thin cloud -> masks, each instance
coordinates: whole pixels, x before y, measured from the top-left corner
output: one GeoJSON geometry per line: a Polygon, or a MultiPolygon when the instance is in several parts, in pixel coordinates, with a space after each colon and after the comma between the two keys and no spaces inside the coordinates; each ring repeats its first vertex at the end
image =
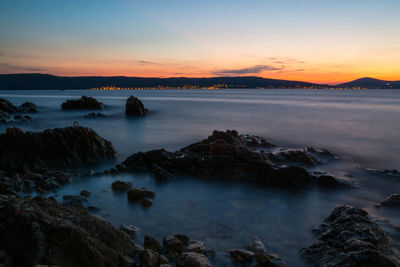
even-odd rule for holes
{"type": "Polygon", "coordinates": [[[13,65],[8,63],[1,63],[0,65],[9,71],[13,71],[30,72],[42,72],[47,71],[47,69],[40,67],[29,67],[13,65]]]}
{"type": "Polygon", "coordinates": [[[213,72],[214,75],[236,75],[253,74],[257,74],[263,71],[276,71],[281,70],[283,69],[283,65],[282,67],[277,67],[266,65],[255,65],[255,66],[247,68],[237,69],[226,69],[218,70],[213,72]]]}
{"type": "Polygon", "coordinates": [[[139,61],[135,61],[138,63],[142,65],[162,65],[159,63],[150,61],[140,60],[139,61]]]}

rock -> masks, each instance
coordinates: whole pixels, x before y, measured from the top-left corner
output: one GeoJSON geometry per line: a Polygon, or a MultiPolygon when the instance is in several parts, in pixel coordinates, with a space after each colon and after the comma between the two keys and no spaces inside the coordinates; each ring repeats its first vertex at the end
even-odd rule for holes
{"type": "Polygon", "coordinates": [[[105,106],[102,102],[98,102],[95,98],[86,96],[82,96],[80,99],[76,99],[70,100],[65,101],[61,106],[63,110],[104,110],[105,106]]]}
{"type": "Polygon", "coordinates": [[[91,193],[90,192],[86,190],[82,190],[80,193],[80,195],[87,198],[91,196],[91,193]]]}
{"type": "Polygon", "coordinates": [[[319,187],[327,189],[344,188],[354,188],[356,187],[355,184],[342,178],[339,178],[332,175],[323,174],[321,175],[316,176],[316,182],[315,182],[319,187]]]}
{"type": "Polygon", "coordinates": [[[6,128],[6,133],[0,135],[0,167],[16,169],[22,166],[26,168],[57,168],[68,167],[79,164],[88,164],[106,160],[114,160],[116,157],[116,152],[111,142],[108,141],[99,136],[96,132],[89,128],[83,127],[73,127],[50,129],[45,130],[42,132],[26,132],[19,128],[6,128]]]}
{"type": "Polygon", "coordinates": [[[135,188],[128,191],[127,194],[129,200],[140,200],[144,198],[153,198],[155,197],[155,193],[151,191],[146,189],[147,188],[135,188]]]}
{"type": "MultiPolygon", "coordinates": [[[[156,178],[167,180],[175,176],[190,176],[214,180],[227,180],[251,182],[267,186],[290,187],[302,187],[316,185],[326,186],[327,180],[322,177],[317,184],[317,177],[310,174],[307,170],[302,167],[297,166],[289,160],[271,160],[271,153],[264,152],[262,149],[269,149],[273,144],[267,142],[260,137],[244,135],[239,135],[235,130],[227,130],[226,132],[216,131],[206,139],[183,148],[175,152],[169,152],[163,149],[149,151],[145,153],[141,152],[132,155],[125,160],[122,164],[126,170],[137,171],[148,170],[152,172],[156,178]]],[[[295,158],[301,158],[300,154],[311,157],[312,155],[322,153],[321,151],[305,149],[299,152],[293,151],[295,158]]]]}
{"type": "Polygon", "coordinates": [[[161,254],[159,258],[160,266],[161,266],[169,263],[169,259],[166,257],[162,255],[161,254]]]}
{"type": "Polygon", "coordinates": [[[123,224],[120,226],[120,230],[126,233],[130,236],[137,236],[140,231],[140,228],[136,226],[132,225],[129,225],[123,224]]]}
{"type": "Polygon", "coordinates": [[[190,252],[194,252],[202,254],[205,254],[207,250],[207,247],[205,243],[201,241],[193,241],[186,247],[185,251],[190,252]]]}
{"type": "Polygon", "coordinates": [[[187,244],[188,246],[189,241],[189,237],[183,234],[175,234],[174,237],[179,240],[182,244],[186,246],[187,244]]]}
{"type": "Polygon", "coordinates": [[[83,214],[87,214],[87,211],[83,204],[84,199],[83,198],[79,196],[66,195],[64,196],[63,197],[63,205],[66,206],[76,209],[78,211],[83,214]]]}
{"type": "Polygon", "coordinates": [[[23,113],[37,113],[37,106],[33,103],[29,102],[25,102],[18,108],[18,112],[23,113]]]}
{"type": "Polygon", "coordinates": [[[399,209],[400,207],[400,194],[392,194],[381,202],[380,205],[382,207],[390,207],[399,209]]]}
{"type": "Polygon", "coordinates": [[[180,254],[183,250],[183,246],[182,242],[178,240],[178,239],[171,235],[167,235],[163,240],[163,244],[165,248],[166,252],[166,253],[173,252],[180,254]]]}
{"type": "Polygon", "coordinates": [[[149,249],[145,249],[142,255],[142,258],[140,266],[143,267],[159,267],[160,263],[159,262],[159,257],[160,257],[159,253],[149,249]]]}
{"type": "Polygon", "coordinates": [[[13,121],[12,117],[6,112],[2,111],[0,111],[0,122],[4,123],[8,123],[13,121]]]}
{"type": "Polygon", "coordinates": [[[88,206],[86,209],[91,212],[95,212],[100,211],[100,208],[99,208],[95,206],[88,206]]]}
{"type": "Polygon", "coordinates": [[[235,261],[242,262],[250,261],[253,259],[254,255],[254,253],[253,252],[241,249],[236,249],[229,251],[232,256],[235,260],[235,261]]]}
{"type": "Polygon", "coordinates": [[[139,203],[144,207],[147,207],[152,206],[153,202],[152,200],[147,198],[142,198],[144,199],[141,199],[139,203]]]}
{"type": "Polygon", "coordinates": [[[18,111],[17,107],[10,102],[10,101],[0,98],[0,111],[2,111],[10,114],[17,113],[18,111]]]}
{"type": "Polygon", "coordinates": [[[10,196],[0,197],[0,225],[0,247],[5,248],[7,253],[12,259],[10,266],[33,266],[37,264],[53,266],[96,266],[100,267],[113,266],[132,266],[138,253],[134,243],[126,234],[115,229],[112,225],[89,214],[83,214],[74,209],[59,204],[56,200],[40,197],[20,199],[10,196]]]}
{"type": "Polygon", "coordinates": [[[181,259],[181,266],[184,267],[212,267],[212,266],[207,257],[201,254],[194,252],[186,252],[182,254],[181,259]]]}
{"type": "Polygon", "coordinates": [[[23,121],[23,122],[27,121],[31,121],[33,119],[30,116],[18,114],[16,116],[15,114],[13,118],[15,122],[16,121],[23,121]]]}
{"type": "Polygon", "coordinates": [[[91,113],[89,113],[84,116],[86,118],[104,118],[107,116],[101,113],[97,113],[93,112],[91,113]]]}
{"type": "Polygon", "coordinates": [[[162,252],[162,248],[160,244],[154,237],[147,235],[145,235],[144,240],[144,248],[146,249],[150,249],[154,251],[159,253],[160,255],[162,252]]]}
{"type": "Polygon", "coordinates": [[[315,243],[301,251],[302,255],[311,263],[318,266],[400,266],[400,257],[397,245],[390,237],[368,214],[365,210],[346,206],[341,206],[334,209],[331,215],[321,225],[318,231],[318,239],[315,243]]]}
{"type": "Polygon", "coordinates": [[[126,110],[125,112],[126,116],[141,116],[145,115],[149,112],[144,106],[142,102],[137,98],[133,96],[131,96],[127,99],[126,104],[126,110]]]}
{"type": "Polygon", "coordinates": [[[267,251],[264,245],[259,239],[260,238],[256,237],[257,236],[253,237],[252,241],[247,245],[247,249],[252,252],[258,254],[263,254],[267,253],[267,251]]]}
{"type": "Polygon", "coordinates": [[[132,188],[132,184],[130,182],[118,181],[120,180],[113,182],[112,185],[112,189],[116,191],[124,191],[128,190],[132,188]]]}

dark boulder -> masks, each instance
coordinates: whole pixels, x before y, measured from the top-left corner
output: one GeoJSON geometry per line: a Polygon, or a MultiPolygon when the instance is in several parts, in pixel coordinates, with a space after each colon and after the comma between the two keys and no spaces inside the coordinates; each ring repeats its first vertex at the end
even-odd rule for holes
{"type": "Polygon", "coordinates": [[[162,252],[162,247],[158,241],[153,237],[148,235],[145,235],[144,240],[144,248],[146,249],[150,249],[161,254],[162,252]]]}
{"type": "Polygon", "coordinates": [[[181,266],[184,267],[211,267],[213,266],[209,261],[207,257],[202,254],[201,254],[194,252],[186,252],[182,254],[181,259],[181,266]]]}
{"type": "Polygon", "coordinates": [[[129,182],[120,181],[116,181],[112,183],[112,186],[111,184],[113,190],[118,191],[124,191],[128,190],[132,188],[132,184],[129,182]]]}
{"type": "Polygon", "coordinates": [[[11,266],[34,266],[38,265],[61,266],[94,266],[98,267],[115,266],[133,266],[138,255],[138,249],[128,235],[114,228],[111,224],[88,213],[84,214],[74,208],[61,205],[54,199],[41,197],[20,199],[10,196],[0,196],[0,242],[0,250],[4,250],[11,258],[11,266]]]}
{"type": "Polygon", "coordinates": [[[63,110],[102,110],[106,107],[105,106],[102,102],[98,102],[95,98],[86,96],[83,96],[79,99],[74,99],[65,101],[61,106],[63,110]]]}
{"type": "Polygon", "coordinates": [[[315,243],[301,251],[302,255],[313,264],[317,266],[400,266],[400,257],[397,245],[391,238],[368,214],[365,210],[346,206],[341,206],[336,208],[324,222],[316,232],[318,235],[318,239],[315,243]]]}
{"type": "Polygon", "coordinates": [[[0,98],[0,111],[2,111],[11,114],[16,113],[18,112],[18,108],[9,101],[4,99],[0,98]]]}
{"type": "Polygon", "coordinates": [[[29,102],[25,102],[20,106],[18,108],[18,112],[23,113],[37,113],[37,106],[33,103],[29,102]]]}
{"type": "Polygon", "coordinates": [[[378,207],[387,207],[400,209],[400,194],[392,194],[383,200],[378,207]]]}
{"type": "Polygon", "coordinates": [[[125,112],[126,116],[142,116],[148,114],[149,111],[145,108],[142,102],[137,98],[133,96],[131,96],[127,99],[126,104],[126,110],[125,112]]]}
{"type": "Polygon", "coordinates": [[[0,165],[6,168],[16,168],[20,167],[33,168],[40,168],[45,167],[49,168],[68,167],[79,164],[94,163],[105,160],[113,160],[116,156],[116,152],[111,142],[108,141],[99,136],[96,132],[89,128],[83,127],[73,127],[49,129],[39,132],[26,132],[19,128],[7,128],[5,134],[0,134],[0,165]]]}

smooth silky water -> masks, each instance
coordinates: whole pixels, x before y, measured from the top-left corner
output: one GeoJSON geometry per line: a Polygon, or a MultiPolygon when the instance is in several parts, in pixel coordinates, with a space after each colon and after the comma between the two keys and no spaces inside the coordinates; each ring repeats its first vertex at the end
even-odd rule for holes
{"type": "MultiPolygon", "coordinates": [[[[342,159],[329,164],[316,166],[315,170],[327,171],[354,180],[358,185],[358,189],[326,191],[317,189],[299,190],[286,190],[270,189],[243,183],[207,181],[185,177],[165,183],[157,183],[149,173],[114,175],[105,175],[98,177],[75,177],[72,183],[57,191],[49,193],[61,200],[63,195],[77,194],[85,188],[93,194],[85,204],[99,207],[101,211],[93,213],[103,217],[117,227],[122,223],[133,224],[142,229],[136,240],[140,244],[145,234],[153,235],[160,240],[168,234],[183,233],[191,238],[204,241],[218,253],[212,261],[216,266],[223,266],[233,264],[227,251],[247,244],[253,236],[258,236],[265,244],[268,250],[283,257],[290,266],[308,266],[299,255],[299,250],[311,244],[315,239],[311,231],[321,223],[337,205],[346,204],[366,208],[395,239],[400,242],[399,234],[391,225],[400,225],[400,213],[377,209],[373,206],[392,193],[400,193],[400,178],[369,175],[364,168],[391,169],[400,169],[400,90],[339,91],[335,90],[225,90],[211,91],[207,90],[99,91],[62,91],[1,91],[0,96],[18,105],[28,100],[38,105],[39,113],[32,115],[34,121],[0,125],[0,132],[4,132],[6,127],[16,126],[31,131],[40,131],[47,128],[71,126],[74,121],[79,121],[80,125],[89,127],[113,143],[118,153],[117,163],[135,152],[163,148],[173,151],[207,137],[215,130],[237,129],[239,133],[260,135],[280,146],[298,148],[309,146],[328,149],[340,155],[342,159]],[[135,187],[145,187],[156,192],[153,207],[146,208],[128,201],[125,193],[116,193],[111,190],[111,183],[117,179],[132,182],[135,187]],[[64,100],[89,95],[105,103],[109,107],[103,111],[107,118],[87,119],[83,116],[92,111],[62,111],[60,105],[64,100]],[[150,111],[150,115],[140,118],[126,118],[124,114],[125,102],[129,94],[139,97],[150,111]]],[[[98,171],[108,168],[114,164],[104,164],[89,167],[98,171]]]]}

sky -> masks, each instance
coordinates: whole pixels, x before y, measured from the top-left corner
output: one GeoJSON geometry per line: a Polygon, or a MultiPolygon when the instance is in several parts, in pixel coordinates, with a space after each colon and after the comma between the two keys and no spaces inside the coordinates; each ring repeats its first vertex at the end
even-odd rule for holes
{"type": "Polygon", "coordinates": [[[0,73],[46,73],[69,76],[92,76],[195,77],[228,76],[258,76],[267,78],[297,80],[321,83],[339,83],[363,77],[371,77],[388,80],[400,80],[400,0],[394,0],[99,0],[0,0],[0,73]]]}

